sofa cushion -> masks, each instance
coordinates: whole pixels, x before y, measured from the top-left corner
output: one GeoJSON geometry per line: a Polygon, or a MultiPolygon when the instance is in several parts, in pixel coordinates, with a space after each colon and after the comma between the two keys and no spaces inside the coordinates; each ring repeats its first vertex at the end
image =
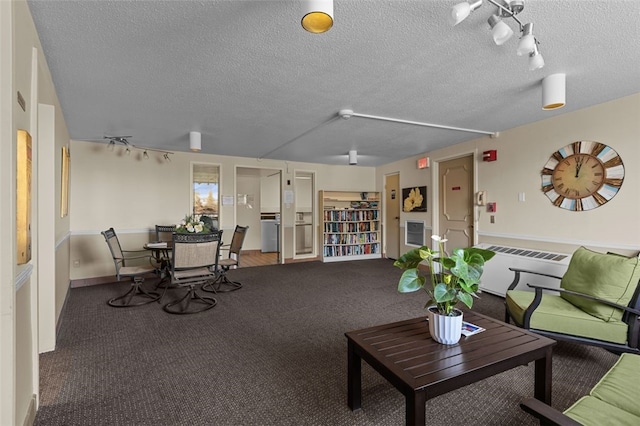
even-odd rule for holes
{"type": "MultiPolygon", "coordinates": [[[[640,371],[640,355],[623,353],[616,363],[591,391],[590,395],[597,398],[602,401],[640,417],[640,404],[638,404],[637,388],[638,378],[640,371]]],[[[634,424],[640,425],[640,422],[634,424]]]]}
{"type": "Polygon", "coordinates": [[[565,411],[564,414],[583,425],[587,426],[591,425],[595,426],[612,425],[640,425],[640,417],[604,402],[592,396],[585,396],[580,399],[565,411]]]}
{"type": "MultiPolygon", "coordinates": [[[[557,295],[549,294],[543,294],[541,303],[536,309],[530,319],[530,328],[534,329],[590,338],[616,343],[625,344],[627,340],[627,324],[623,322],[614,320],[607,322],[589,314],[557,295]]],[[[507,292],[505,301],[511,315],[516,323],[522,325],[525,310],[532,303],[535,293],[530,291],[511,290],[507,292]]]]}
{"type": "MultiPolygon", "coordinates": [[[[613,254],[605,254],[592,251],[582,247],[574,252],[567,271],[561,281],[561,288],[589,295],[625,306],[629,303],[640,278],[640,259],[636,257],[630,258],[613,254]]],[[[563,293],[561,297],[588,313],[605,321],[615,320],[620,321],[624,311],[595,301],[563,293]]]]}

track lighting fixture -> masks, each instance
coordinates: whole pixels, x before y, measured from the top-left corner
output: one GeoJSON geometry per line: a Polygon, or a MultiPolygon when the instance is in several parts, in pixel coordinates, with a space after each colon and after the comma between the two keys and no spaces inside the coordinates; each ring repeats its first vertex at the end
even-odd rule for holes
{"type": "Polygon", "coordinates": [[[117,143],[122,144],[125,148],[125,155],[130,156],[133,149],[143,151],[142,155],[143,159],[149,159],[149,151],[153,152],[157,152],[161,154],[166,161],[171,161],[169,155],[175,154],[173,152],[152,148],[137,146],[129,142],[127,138],[129,138],[132,136],[120,137],[105,136],[104,138],[109,140],[108,145],[108,149],[113,152],[117,143]]]}
{"type": "MultiPolygon", "coordinates": [[[[518,25],[521,35],[516,52],[518,56],[529,56],[529,69],[533,71],[544,67],[544,61],[537,47],[539,43],[533,34],[533,23],[524,24],[516,17],[524,8],[524,0],[486,0],[497,8],[496,12],[489,17],[488,21],[491,31],[493,39],[496,45],[502,45],[511,38],[513,34],[513,30],[504,22],[503,18],[512,18],[518,25]]],[[[454,26],[461,22],[482,5],[483,0],[468,0],[455,5],[451,10],[449,18],[449,23],[454,26]]]]}
{"type": "Polygon", "coordinates": [[[312,33],[323,33],[329,30],[333,24],[333,0],[304,0],[304,14],[301,23],[305,30],[312,33]]]}

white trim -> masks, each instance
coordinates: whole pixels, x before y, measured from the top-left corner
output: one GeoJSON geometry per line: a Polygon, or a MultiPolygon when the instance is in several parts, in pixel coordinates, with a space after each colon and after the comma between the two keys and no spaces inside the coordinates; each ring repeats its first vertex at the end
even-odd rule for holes
{"type": "MultiPolygon", "coordinates": [[[[115,230],[117,234],[131,234],[150,233],[155,233],[155,228],[141,228],[137,229],[119,229],[115,230]]],[[[99,235],[105,230],[84,230],[80,231],[70,231],[70,236],[94,235],[99,235]]]]}
{"type": "Polygon", "coordinates": [[[25,268],[21,270],[15,278],[15,291],[17,292],[26,282],[30,280],[33,270],[33,266],[31,263],[27,263],[29,264],[26,264],[25,268]]]}
{"type": "Polygon", "coordinates": [[[69,230],[61,239],[56,242],[55,246],[55,250],[58,250],[63,243],[70,239],[71,233],[69,230]]]}
{"type": "Polygon", "coordinates": [[[527,235],[509,234],[478,231],[479,236],[510,239],[528,240],[530,241],[554,243],[603,248],[629,250],[640,250],[640,245],[635,245],[620,243],[610,243],[606,244],[602,242],[597,241],[579,240],[575,240],[563,238],[561,239],[550,237],[527,235]]]}

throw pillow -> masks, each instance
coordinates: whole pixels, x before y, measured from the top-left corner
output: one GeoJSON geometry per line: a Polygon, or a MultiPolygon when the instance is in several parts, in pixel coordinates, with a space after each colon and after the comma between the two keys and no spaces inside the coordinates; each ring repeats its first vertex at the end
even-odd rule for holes
{"type": "MultiPolygon", "coordinates": [[[[613,254],[603,254],[581,247],[573,255],[567,271],[561,281],[561,288],[603,299],[624,306],[628,304],[632,297],[640,279],[640,261],[638,257],[629,258],[613,254]]],[[[624,312],[619,309],[591,300],[563,293],[561,295],[564,299],[588,313],[605,321],[616,320],[620,321],[624,312]]]]}

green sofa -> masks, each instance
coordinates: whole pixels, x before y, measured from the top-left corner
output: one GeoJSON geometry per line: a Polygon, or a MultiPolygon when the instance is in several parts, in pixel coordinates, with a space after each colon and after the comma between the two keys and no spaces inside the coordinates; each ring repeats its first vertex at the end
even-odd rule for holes
{"type": "Polygon", "coordinates": [[[605,254],[592,251],[582,247],[574,252],[567,271],[562,278],[526,270],[510,268],[516,275],[507,291],[505,301],[505,322],[512,321],[519,326],[554,339],[581,343],[603,347],[617,353],[629,352],[640,353],[640,262],[639,256],[627,257],[609,253],[605,254]],[[536,291],[514,290],[523,275],[535,282],[535,278],[540,275],[561,280],[559,289],[526,284],[536,291]]]}
{"type": "Polygon", "coordinates": [[[640,405],[637,401],[637,384],[640,379],[640,355],[623,353],[616,363],[587,395],[582,397],[570,407],[562,413],[534,398],[523,400],[520,405],[523,410],[533,415],[540,420],[541,424],[599,426],[606,425],[627,426],[635,426],[640,425],[640,405]]]}

